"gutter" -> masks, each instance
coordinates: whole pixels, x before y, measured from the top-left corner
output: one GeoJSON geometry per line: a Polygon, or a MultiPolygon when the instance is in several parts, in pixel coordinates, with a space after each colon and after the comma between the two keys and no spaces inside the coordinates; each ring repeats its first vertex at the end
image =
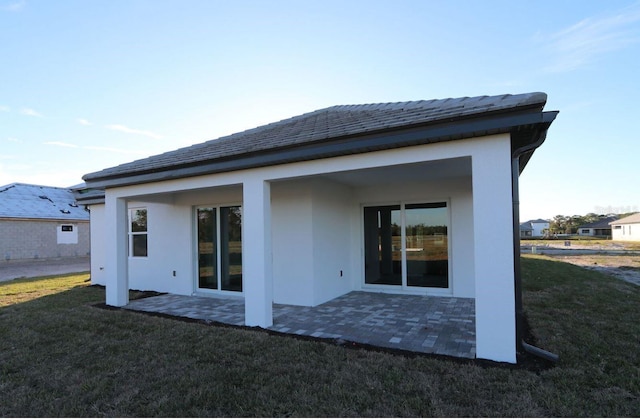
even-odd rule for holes
{"type": "Polygon", "coordinates": [[[542,123],[535,131],[533,137],[534,141],[512,151],[512,167],[513,231],[514,269],[514,283],[516,314],[516,348],[520,351],[524,351],[533,355],[555,363],[559,360],[559,356],[553,353],[539,348],[525,342],[523,338],[523,318],[524,314],[522,296],[522,282],[520,258],[521,257],[520,248],[519,194],[520,158],[527,154],[531,155],[546,139],[547,130],[557,115],[557,112],[549,112],[543,114],[542,123]]]}

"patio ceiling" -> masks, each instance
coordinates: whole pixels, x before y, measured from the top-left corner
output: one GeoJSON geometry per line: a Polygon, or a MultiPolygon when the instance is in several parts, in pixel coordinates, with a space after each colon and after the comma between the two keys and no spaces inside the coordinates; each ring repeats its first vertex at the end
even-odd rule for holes
{"type": "Polygon", "coordinates": [[[448,178],[471,177],[471,157],[459,158],[433,161],[410,164],[398,165],[333,173],[322,175],[320,177],[352,187],[360,187],[403,184],[424,181],[442,180],[448,178]]]}

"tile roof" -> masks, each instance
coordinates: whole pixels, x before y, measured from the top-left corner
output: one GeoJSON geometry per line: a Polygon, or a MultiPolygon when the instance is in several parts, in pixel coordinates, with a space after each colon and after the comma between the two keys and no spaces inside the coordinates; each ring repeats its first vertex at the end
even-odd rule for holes
{"type": "Polygon", "coordinates": [[[578,226],[578,229],[586,228],[603,229],[610,229],[610,223],[616,221],[618,217],[612,216],[610,217],[606,217],[594,222],[589,223],[584,225],[578,226]]]}
{"type": "Polygon", "coordinates": [[[541,219],[534,219],[536,220],[531,220],[525,223],[533,224],[532,223],[540,224],[545,223],[551,223],[547,220],[541,219]]]}
{"type": "Polygon", "coordinates": [[[83,206],[78,206],[70,189],[18,183],[14,183],[0,187],[0,218],[17,218],[40,219],[71,220],[89,220],[89,214],[83,206]]]}
{"type": "Polygon", "coordinates": [[[640,223],[640,213],[636,213],[631,215],[613,222],[610,222],[610,225],[618,225],[625,224],[640,223]]]}
{"type": "Polygon", "coordinates": [[[356,105],[342,105],[329,107],[217,139],[127,163],[100,171],[88,174],[83,177],[85,181],[125,176],[129,174],[158,172],[177,167],[200,165],[208,162],[230,160],[267,151],[289,149],[300,146],[353,136],[459,120],[481,115],[508,111],[534,109],[541,112],[548,97],[545,93],[526,93],[528,94],[470,97],[391,103],[356,105]]]}

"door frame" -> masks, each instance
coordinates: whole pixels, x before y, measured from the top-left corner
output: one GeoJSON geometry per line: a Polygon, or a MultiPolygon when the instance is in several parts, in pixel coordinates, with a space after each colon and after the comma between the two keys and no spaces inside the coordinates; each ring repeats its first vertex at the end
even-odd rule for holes
{"type": "Polygon", "coordinates": [[[426,294],[438,296],[449,296],[453,295],[453,277],[452,250],[453,248],[451,219],[451,200],[448,198],[438,198],[401,200],[397,200],[378,202],[366,202],[360,204],[359,215],[359,226],[361,249],[361,270],[362,276],[360,284],[362,290],[383,291],[389,293],[420,294],[426,294]],[[445,203],[447,211],[447,248],[448,258],[447,265],[448,287],[444,288],[413,286],[407,286],[407,261],[406,238],[406,219],[405,206],[415,204],[431,204],[433,203],[445,203]],[[394,205],[400,205],[401,227],[401,285],[370,284],[366,283],[366,277],[365,248],[366,250],[364,223],[364,207],[391,206],[394,205]]]}
{"type": "MultiPolygon", "coordinates": [[[[193,295],[207,296],[216,295],[223,295],[239,297],[244,296],[244,279],[243,284],[242,291],[222,290],[221,273],[222,275],[222,248],[220,243],[221,237],[221,226],[220,221],[221,217],[221,213],[220,209],[226,207],[240,207],[241,223],[244,219],[244,209],[242,203],[235,202],[225,203],[207,204],[198,204],[192,206],[192,256],[192,266],[194,267],[193,286],[193,295]],[[205,208],[216,208],[216,220],[216,268],[217,288],[213,289],[203,288],[199,287],[199,265],[198,242],[198,209],[203,209],[205,208]]],[[[244,243],[245,234],[243,228],[241,238],[244,243]]]]}

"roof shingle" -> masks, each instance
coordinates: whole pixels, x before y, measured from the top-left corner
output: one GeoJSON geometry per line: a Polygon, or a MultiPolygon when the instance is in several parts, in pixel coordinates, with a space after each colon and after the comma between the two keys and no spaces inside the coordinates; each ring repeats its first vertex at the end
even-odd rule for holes
{"type": "Polygon", "coordinates": [[[0,218],[46,219],[67,220],[89,220],[89,214],[83,206],[78,206],[70,189],[16,183],[0,187],[0,218]]]}

